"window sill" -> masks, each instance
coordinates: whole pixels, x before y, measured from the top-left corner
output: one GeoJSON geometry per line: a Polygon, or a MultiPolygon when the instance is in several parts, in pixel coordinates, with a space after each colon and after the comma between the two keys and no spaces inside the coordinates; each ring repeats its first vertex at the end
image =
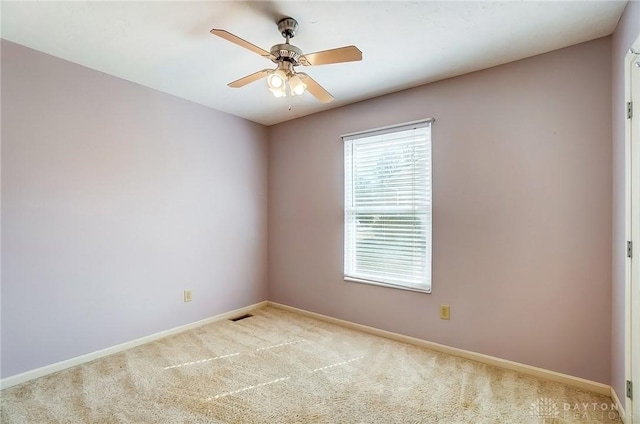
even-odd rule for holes
{"type": "Polygon", "coordinates": [[[350,277],[345,276],[343,281],[349,282],[353,282],[363,284],[378,286],[397,289],[415,292],[426,294],[431,294],[431,289],[421,289],[408,287],[404,286],[396,285],[368,280],[361,279],[350,277]]]}

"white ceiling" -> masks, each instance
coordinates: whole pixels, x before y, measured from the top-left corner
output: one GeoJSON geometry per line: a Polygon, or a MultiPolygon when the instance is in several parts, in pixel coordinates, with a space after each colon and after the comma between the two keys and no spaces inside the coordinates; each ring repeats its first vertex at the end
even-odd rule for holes
{"type": "Polygon", "coordinates": [[[312,113],[430,82],[509,62],[612,34],[624,8],[626,1],[498,1],[424,1],[414,2],[382,1],[196,2],[186,1],[164,2],[10,2],[2,1],[2,38],[149,87],[263,124],[269,125],[312,113]],[[306,72],[335,96],[334,102],[324,106],[307,93],[300,97],[275,99],[262,80],[239,89],[228,88],[226,83],[259,70],[275,66],[270,61],[209,33],[212,28],[225,29],[265,49],[283,41],[274,22],[285,16],[293,16],[301,26],[292,42],[306,53],[354,44],[363,51],[363,61],[305,68],[306,72]]]}

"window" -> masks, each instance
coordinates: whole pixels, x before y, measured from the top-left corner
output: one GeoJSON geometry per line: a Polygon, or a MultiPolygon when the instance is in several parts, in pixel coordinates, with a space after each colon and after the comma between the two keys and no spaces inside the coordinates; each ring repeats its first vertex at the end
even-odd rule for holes
{"type": "Polygon", "coordinates": [[[432,216],[431,151],[431,119],[399,126],[344,136],[345,184],[345,194],[344,275],[346,280],[427,292],[431,291],[431,238],[432,216]]]}

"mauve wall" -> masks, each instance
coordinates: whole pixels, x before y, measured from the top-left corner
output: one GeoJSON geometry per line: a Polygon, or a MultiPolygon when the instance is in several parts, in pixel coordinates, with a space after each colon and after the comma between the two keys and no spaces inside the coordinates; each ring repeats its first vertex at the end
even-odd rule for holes
{"type": "Polygon", "coordinates": [[[625,102],[624,83],[625,73],[624,64],[626,53],[640,33],[640,2],[633,1],[628,3],[612,38],[612,126],[613,146],[613,285],[612,308],[612,345],[611,384],[624,405],[625,383],[625,278],[626,245],[625,222],[625,102]]]}
{"type": "Polygon", "coordinates": [[[610,383],[612,154],[611,149],[611,39],[607,37],[517,62],[343,107],[269,127],[269,300],[396,332],[606,383],[610,383]],[[343,146],[339,135],[429,117],[437,118],[433,128],[434,208],[433,294],[424,294],[343,281],[343,146]],[[451,321],[443,321],[438,318],[438,304],[451,304],[451,321]]]}
{"type": "Polygon", "coordinates": [[[2,40],[2,352],[1,375],[5,377],[182,325],[266,299],[267,128],[2,40]],[[182,303],[183,289],[193,289],[193,302],[182,303]]]}

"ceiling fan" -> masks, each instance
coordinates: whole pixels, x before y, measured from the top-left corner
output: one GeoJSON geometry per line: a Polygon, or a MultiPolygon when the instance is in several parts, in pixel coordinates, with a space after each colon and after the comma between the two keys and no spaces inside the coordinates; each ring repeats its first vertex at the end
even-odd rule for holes
{"type": "Polygon", "coordinates": [[[250,83],[266,77],[269,89],[275,97],[286,97],[288,91],[291,96],[301,95],[307,90],[322,103],[329,103],[335,98],[307,74],[302,72],[296,72],[295,67],[302,65],[310,66],[357,61],[362,60],[362,52],[354,45],[306,54],[303,54],[302,50],[290,43],[290,39],[294,37],[298,27],[298,23],[295,19],[288,17],[277,22],[278,30],[285,39],[285,43],[272,46],[269,52],[253,44],[222,29],[211,29],[211,33],[256,53],[272,61],[278,66],[274,69],[264,69],[229,83],[228,86],[235,88],[240,88],[250,83]]]}

